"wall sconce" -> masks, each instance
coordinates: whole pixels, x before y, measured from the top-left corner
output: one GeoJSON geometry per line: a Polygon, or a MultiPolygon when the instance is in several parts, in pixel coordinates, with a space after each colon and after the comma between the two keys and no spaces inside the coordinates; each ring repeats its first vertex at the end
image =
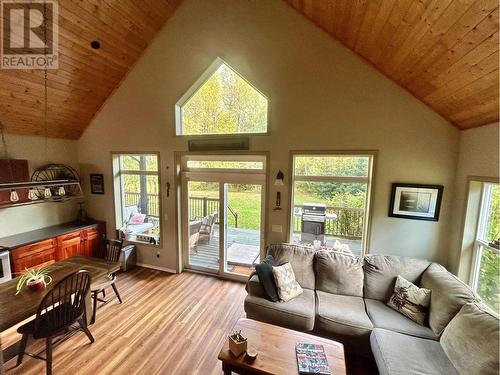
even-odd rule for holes
{"type": "Polygon", "coordinates": [[[284,179],[284,175],[282,171],[280,170],[279,170],[276,176],[276,178],[274,184],[276,186],[282,186],[284,185],[283,181],[284,179]]]}
{"type": "MultiPolygon", "coordinates": [[[[279,170],[276,176],[276,178],[274,184],[276,186],[282,186],[284,185],[283,181],[284,179],[284,175],[282,171],[280,170],[279,170]]],[[[275,206],[274,210],[281,210],[281,192],[279,191],[277,191],[276,196],[275,206]]]]}

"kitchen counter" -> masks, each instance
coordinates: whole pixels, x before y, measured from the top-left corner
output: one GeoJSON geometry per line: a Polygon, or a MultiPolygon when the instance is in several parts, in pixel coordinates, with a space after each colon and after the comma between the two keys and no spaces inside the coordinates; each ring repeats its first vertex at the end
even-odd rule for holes
{"type": "Polygon", "coordinates": [[[97,225],[104,224],[104,222],[98,221],[90,221],[86,223],[71,222],[43,228],[6,237],[0,238],[0,251],[5,250],[11,250],[21,246],[27,245],[62,235],[97,225]]]}

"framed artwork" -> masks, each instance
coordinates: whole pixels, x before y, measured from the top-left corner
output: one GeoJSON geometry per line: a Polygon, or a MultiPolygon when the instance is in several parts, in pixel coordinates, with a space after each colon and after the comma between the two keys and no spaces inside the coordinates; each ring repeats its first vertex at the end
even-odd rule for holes
{"type": "Polygon", "coordinates": [[[438,221],[443,190],[443,185],[437,185],[412,184],[404,183],[393,183],[389,211],[389,216],[393,217],[404,218],[419,220],[438,221]]]}
{"type": "Polygon", "coordinates": [[[91,193],[94,194],[104,194],[104,181],[103,174],[90,174],[90,179],[91,193]]]}

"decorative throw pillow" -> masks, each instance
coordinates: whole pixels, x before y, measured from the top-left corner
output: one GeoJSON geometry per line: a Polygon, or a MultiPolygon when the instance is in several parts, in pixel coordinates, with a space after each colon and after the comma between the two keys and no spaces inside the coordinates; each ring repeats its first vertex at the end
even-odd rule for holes
{"type": "Polygon", "coordinates": [[[420,288],[402,277],[398,275],[396,281],[394,291],[388,302],[388,306],[401,313],[417,323],[423,326],[426,319],[429,307],[431,294],[431,290],[423,288],[420,288]]]}
{"type": "Polygon", "coordinates": [[[139,213],[135,213],[131,215],[129,221],[130,224],[143,224],[145,221],[146,215],[144,214],[139,213]]]}
{"type": "Polygon", "coordinates": [[[259,281],[270,300],[276,303],[279,299],[274,278],[273,273],[273,267],[278,265],[274,258],[270,254],[259,264],[254,266],[257,274],[259,278],[259,281]]]}
{"type": "Polygon", "coordinates": [[[272,270],[278,293],[279,299],[285,302],[288,301],[301,294],[303,290],[296,280],[294,272],[292,267],[290,263],[285,263],[284,265],[278,266],[273,267],[272,270]]]}

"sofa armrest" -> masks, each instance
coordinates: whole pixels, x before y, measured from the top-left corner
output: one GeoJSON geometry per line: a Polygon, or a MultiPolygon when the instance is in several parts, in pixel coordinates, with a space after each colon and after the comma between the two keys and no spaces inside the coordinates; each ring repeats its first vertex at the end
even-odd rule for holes
{"type": "Polygon", "coordinates": [[[246,287],[246,291],[247,291],[249,295],[268,299],[268,297],[263,288],[261,284],[257,274],[253,274],[249,279],[247,282],[246,287]]]}

